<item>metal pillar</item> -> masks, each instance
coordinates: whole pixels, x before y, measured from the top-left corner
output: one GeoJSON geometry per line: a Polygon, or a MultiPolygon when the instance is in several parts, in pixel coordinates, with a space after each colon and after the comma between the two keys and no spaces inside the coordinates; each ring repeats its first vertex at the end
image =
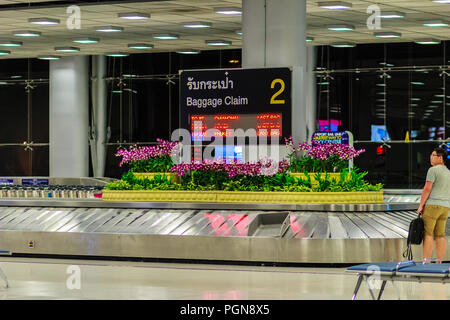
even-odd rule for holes
{"type": "Polygon", "coordinates": [[[50,177],[88,177],[89,171],[88,134],[89,104],[89,74],[88,70],[89,62],[88,56],[76,56],[74,57],[64,57],[59,60],[50,62],[50,116],[49,123],[50,157],[49,161],[50,165],[50,177]]]}
{"type": "Polygon", "coordinates": [[[92,56],[92,95],[93,109],[91,115],[91,127],[90,138],[91,154],[93,169],[93,173],[94,177],[103,177],[105,173],[107,146],[106,148],[107,136],[106,124],[107,122],[107,89],[105,77],[106,77],[106,56],[92,56]]]}
{"type": "Polygon", "coordinates": [[[306,107],[306,132],[307,140],[310,141],[314,132],[316,131],[317,109],[317,86],[316,75],[314,72],[316,66],[317,54],[317,48],[313,46],[307,46],[307,58],[306,79],[305,83],[306,107]]]}

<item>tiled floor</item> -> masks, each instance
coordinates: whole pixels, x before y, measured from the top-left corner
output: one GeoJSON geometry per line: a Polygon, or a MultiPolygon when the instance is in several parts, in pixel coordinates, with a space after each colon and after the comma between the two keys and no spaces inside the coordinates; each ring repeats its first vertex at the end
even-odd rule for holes
{"type": "MultiPolygon", "coordinates": [[[[46,259],[3,257],[0,260],[0,265],[7,276],[10,285],[8,289],[0,287],[0,299],[103,299],[134,300],[138,299],[167,300],[200,300],[205,299],[248,300],[350,300],[357,280],[356,276],[345,272],[345,268],[293,268],[244,266],[152,263],[137,262],[46,259]]],[[[439,284],[402,282],[396,284],[401,299],[450,299],[450,285],[439,284]]],[[[391,283],[387,284],[383,299],[397,299],[396,291],[391,283]]],[[[371,299],[367,287],[363,284],[358,295],[358,299],[371,299]]]]}

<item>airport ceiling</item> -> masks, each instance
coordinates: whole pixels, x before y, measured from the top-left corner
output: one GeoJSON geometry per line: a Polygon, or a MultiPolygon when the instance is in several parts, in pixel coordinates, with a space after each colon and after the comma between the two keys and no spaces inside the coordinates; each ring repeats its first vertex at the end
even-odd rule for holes
{"type": "MultiPolygon", "coordinates": [[[[241,15],[228,15],[216,13],[214,7],[242,7],[242,0],[197,0],[149,1],[87,0],[83,1],[49,0],[0,0],[0,42],[16,41],[23,42],[21,47],[0,47],[12,53],[1,58],[18,58],[56,55],[60,56],[85,54],[92,55],[119,52],[135,53],[140,52],[164,52],[185,49],[208,50],[220,48],[241,48],[242,38],[236,31],[241,29],[241,15]],[[81,9],[81,29],[68,29],[66,22],[73,12],[67,13],[67,8],[72,4],[77,4],[81,9]],[[145,13],[151,15],[148,20],[131,20],[119,18],[120,13],[145,13]],[[39,25],[29,22],[34,18],[44,18],[57,19],[61,22],[56,25],[39,25]],[[185,28],[182,23],[196,21],[206,22],[210,24],[210,28],[200,29],[185,28]],[[24,38],[13,35],[14,31],[41,31],[40,37],[24,38]],[[95,28],[104,26],[115,26],[124,28],[122,32],[112,33],[98,32],[95,28]],[[216,47],[206,44],[205,40],[222,40],[232,42],[228,47],[216,47]],[[178,40],[162,40],[153,38],[153,34],[179,34],[178,40]],[[92,44],[80,44],[72,41],[77,38],[98,38],[100,42],[92,44]],[[55,47],[75,47],[81,50],[74,53],[55,52],[55,47]],[[129,45],[140,43],[153,45],[152,49],[130,49],[129,45]]],[[[317,0],[307,0],[307,35],[315,39],[307,45],[322,45],[340,41],[359,43],[410,42],[425,38],[444,40],[450,40],[450,27],[426,27],[423,21],[450,20],[450,3],[437,3],[431,0],[380,0],[376,1],[344,0],[353,6],[347,10],[331,10],[320,7],[317,0]],[[381,30],[370,30],[367,25],[368,14],[366,9],[371,5],[377,5],[383,12],[399,12],[404,14],[404,18],[388,19],[381,19],[381,30]],[[401,33],[401,37],[394,39],[381,39],[374,36],[374,32],[386,31],[401,33]],[[336,31],[328,30],[327,25],[354,25],[353,31],[336,31]]]]}

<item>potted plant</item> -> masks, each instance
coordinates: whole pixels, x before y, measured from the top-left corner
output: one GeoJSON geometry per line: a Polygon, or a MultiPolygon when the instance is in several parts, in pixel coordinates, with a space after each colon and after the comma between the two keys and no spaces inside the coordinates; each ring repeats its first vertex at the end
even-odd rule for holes
{"type": "Polygon", "coordinates": [[[154,179],[155,176],[161,176],[161,175],[176,179],[177,177],[176,173],[170,172],[171,167],[174,166],[173,158],[179,154],[179,142],[172,142],[157,138],[157,145],[153,146],[132,146],[128,149],[120,149],[116,154],[117,157],[122,157],[121,161],[118,165],[121,167],[125,165],[129,165],[129,171],[139,178],[143,178],[154,179]]]}
{"type": "Polygon", "coordinates": [[[325,144],[310,145],[306,143],[300,143],[296,149],[293,145],[292,137],[289,139],[285,139],[286,146],[290,151],[287,157],[289,161],[289,171],[291,175],[301,178],[303,178],[308,175],[312,176],[313,183],[317,183],[317,177],[323,177],[325,174],[332,178],[338,179],[343,171],[351,172],[351,168],[349,168],[349,163],[355,158],[365,151],[364,149],[356,150],[353,146],[329,143],[325,144]],[[301,152],[305,153],[300,156],[301,152]]]}

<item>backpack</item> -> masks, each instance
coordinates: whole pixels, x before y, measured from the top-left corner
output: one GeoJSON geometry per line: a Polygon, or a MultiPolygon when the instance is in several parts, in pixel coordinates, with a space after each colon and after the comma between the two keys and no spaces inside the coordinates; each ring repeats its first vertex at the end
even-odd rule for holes
{"type": "Polygon", "coordinates": [[[413,260],[413,257],[411,245],[419,245],[422,243],[424,236],[424,224],[423,220],[421,216],[417,218],[412,220],[409,227],[409,231],[407,241],[407,248],[403,254],[403,257],[408,259],[409,260],[413,260]]]}

